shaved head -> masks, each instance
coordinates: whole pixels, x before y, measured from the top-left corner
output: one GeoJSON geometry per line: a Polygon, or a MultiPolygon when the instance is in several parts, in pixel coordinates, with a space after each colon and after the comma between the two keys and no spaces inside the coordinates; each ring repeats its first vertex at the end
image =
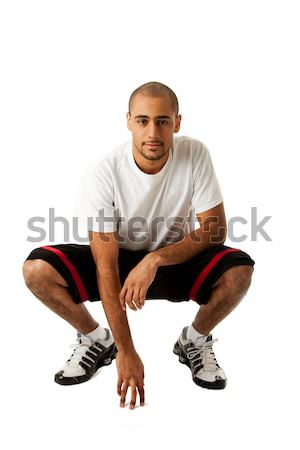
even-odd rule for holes
{"type": "Polygon", "coordinates": [[[178,100],[176,94],[167,86],[159,82],[148,82],[138,87],[131,95],[129,101],[128,109],[129,113],[131,113],[133,102],[136,95],[143,95],[151,97],[165,97],[169,98],[172,108],[177,117],[179,111],[178,100]]]}

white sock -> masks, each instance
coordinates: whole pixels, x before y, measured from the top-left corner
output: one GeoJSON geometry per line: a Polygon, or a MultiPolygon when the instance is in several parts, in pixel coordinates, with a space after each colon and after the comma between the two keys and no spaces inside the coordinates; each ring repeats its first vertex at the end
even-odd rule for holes
{"type": "Polygon", "coordinates": [[[98,327],[92,331],[86,334],[88,336],[92,339],[93,343],[94,342],[97,340],[104,340],[106,337],[106,333],[105,329],[98,325],[98,327]]]}
{"type": "MultiPolygon", "coordinates": [[[[196,340],[199,338],[203,338],[207,336],[200,333],[194,328],[192,324],[188,327],[186,335],[188,340],[189,339],[194,343],[196,343],[196,340]]],[[[204,338],[203,340],[205,340],[204,338]]]]}

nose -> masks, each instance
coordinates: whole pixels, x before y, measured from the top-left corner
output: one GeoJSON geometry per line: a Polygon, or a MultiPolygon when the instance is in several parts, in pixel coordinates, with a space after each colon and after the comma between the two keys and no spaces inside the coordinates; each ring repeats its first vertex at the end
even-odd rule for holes
{"type": "Polygon", "coordinates": [[[158,125],[154,122],[156,121],[151,121],[150,123],[149,121],[148,132],[148,138],[152,140],[160,140],[159,133],[158,125]]]}

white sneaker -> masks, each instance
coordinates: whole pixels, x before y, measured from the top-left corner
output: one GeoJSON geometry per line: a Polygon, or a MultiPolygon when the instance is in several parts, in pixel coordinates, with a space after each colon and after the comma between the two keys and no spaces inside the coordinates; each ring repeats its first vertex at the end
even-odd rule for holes
{"type": "Polygon", "coordinates": [[[77,342],[71,346],[75,348],[74,349],[72,354],[60,371],[55,374],[55,382],[64,385],[78,384],[89,380],[100,367],[111,364],[112,360],[115,358],[117,351],[112,334],[109,329],[105,328],[106,334],[106,338],[102,340],[93,341],[90,337],[84,334],[77,332],[77,342]]]}
{"type": "Polygon", "coordinates": [[[187,325],[182,331],[182,332],[174,346],[173,351],[178,356],[181,363],[186,364],[191,369],[193,380],[196,384],[209,389],[221,389],[225,388],[227,380],[224,371],[218,364],[211,345],[218,340],[217,339],[213,340],[211,333],[204,338],[199,338],[195,344],[187,338],[186,334],[188,327],[187,325]]]}

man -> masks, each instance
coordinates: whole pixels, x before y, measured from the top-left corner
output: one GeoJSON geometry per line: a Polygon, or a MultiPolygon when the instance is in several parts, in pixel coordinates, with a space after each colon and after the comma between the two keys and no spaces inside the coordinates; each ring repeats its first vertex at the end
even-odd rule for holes
{"type": "Polygon", "coordinates": [[[139,394],[140,404],[144,406],[144,365],[134,346],[126,314],[126,305],[133,310],[143,308],[146,299],[165,299],[176,302],[192,300],[201,305],[192,324],[184,327],[172,350],[191,370],[193,381],[200,386],[213,389],[223,389],[227,383],[225,373],[217,363],[213,349],[212,329],[232,311],[248,290],[255,262],[244,252],[224,245],[226,237],[226,223],[223,200],[208,150],[200,141],[186,136],[174,137],[180,128],[181,116],[178,112],[178,101],[174,92],[163,83],[149,82],[136,89],[130,97],[127,125],[132,134],[132,138],[91,163],[86,169],[80,185],[78,200],[79,217],[88,220],[89,245],[61,244],[36,248],[26,258],[23,271],[26,284],[33,294],[73,326],[77,331],[77,343],[74,351],[64,366],[55,376],[55,381],[63,385],[80,383],[89,380],[99,367],[110,364],[115,357],[118,375],[117,391],[120,396],[120,407],[125,405],[127,390],[131,387],[130,409],[134,409],[139,394]],[[92,301],[101,299],[111,331],[100,326],[92,317],[82,302],[88,299],[92,301]],[[199,221],[200,227],[192,227],[193,216],[199,221]]]}

